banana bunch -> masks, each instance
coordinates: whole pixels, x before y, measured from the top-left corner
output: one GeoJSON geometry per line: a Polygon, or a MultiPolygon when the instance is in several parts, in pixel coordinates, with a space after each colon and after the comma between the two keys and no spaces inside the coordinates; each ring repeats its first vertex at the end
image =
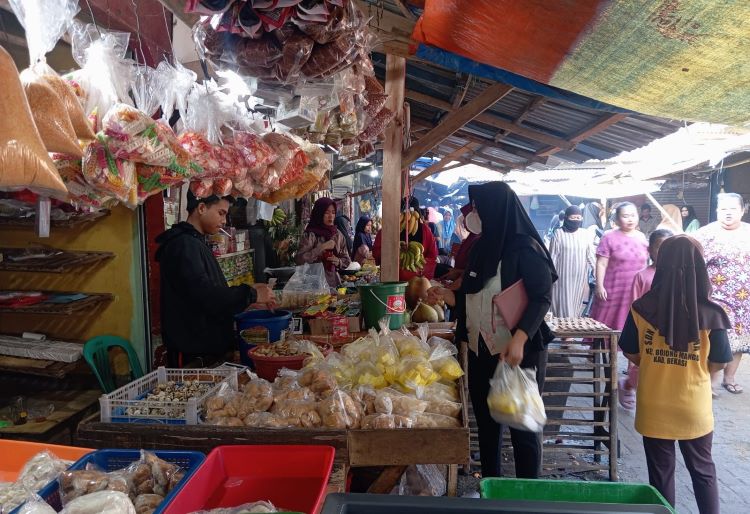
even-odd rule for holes
{"type": "Polygon", "coordinates": [[[424,248],[422,244],[418,242],[412,241],[400,252],[400,268],[406,270],[413,272],[416,272],[424,268],[426,261],[424,257],[424,248]]]}
{"type": "Polygon", "coordinates": [[[276,226],[281,225],[287,220],[287,216],[284,210],[279,207],[275,208],[273,213],[272,218],[268,223],[272,226],[276,226]]]}
{"type": "Polygon", "coordinates": [[[417,232],[420,218],[418,213],[414,211],[409,211],[401,214],[400,219],[400,231],[406,231],[410,236],[414,236],[417,232]]]}

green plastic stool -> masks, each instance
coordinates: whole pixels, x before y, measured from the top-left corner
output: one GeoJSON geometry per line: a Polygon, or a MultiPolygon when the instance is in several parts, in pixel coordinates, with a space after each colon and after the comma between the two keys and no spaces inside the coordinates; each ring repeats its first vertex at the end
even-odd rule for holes
{"type": "Polygon", "coordinates": [[[136,353],[129,341],[121,337],[108,335],[103,335],[94,337],[86,342],[83,349],[83,354],[84,358],[91,368],[104,392],[109,393],[117,389],[114,376],[112,372],[109,356],[109,350],[114,347],[121,347],[126,353],[128,358],[131,374],[131,381],[144,376],[136,353]]]}

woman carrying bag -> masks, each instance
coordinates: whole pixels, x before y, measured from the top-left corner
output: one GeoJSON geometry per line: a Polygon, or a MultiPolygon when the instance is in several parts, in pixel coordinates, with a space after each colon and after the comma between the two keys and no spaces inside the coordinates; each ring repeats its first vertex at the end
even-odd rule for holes
{"type": "MultiPolygon", "coordinates": [[[[499,361],[526,369],[536,369],[536,377],[540,392],[543,386],[546,362],[546,346],[554,338],[543,320],[550,307],[552,285],[557,276],[548,252],[517,196],[505,183],[494,182],[468,188],[473,210],[466,217],[467,228],[480,236],[472,248],[460,289],[455,292],[441,286],[428,290],[428,303],[435,303],[441,299],[457,310],[456,341],[466,341],[470,350],[468,375],[470,395],[478,427],[483,477],[501,476],[500,448],[503,427],[492,419],[487,401],[490,385],[499,361]],[[516,326],[511,330],[499,323],[493,331],[493,297],[516,283],[522,280],[529,301],[516,326]]],[[[541,472],[542,450],[541,434],[510,428],[517,478],[537,478],[541,472]]]]}

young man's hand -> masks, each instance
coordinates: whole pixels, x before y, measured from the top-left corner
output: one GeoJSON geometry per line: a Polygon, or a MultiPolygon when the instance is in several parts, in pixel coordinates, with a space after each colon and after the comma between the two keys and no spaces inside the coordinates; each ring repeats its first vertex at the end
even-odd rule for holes
{"type": "Polygon", "coordinates": [[[272,309],[276,307],[276,298],[271,287],[267,284],[254,284],[252,287],[256,290],[256,302],[251,306],[268,309],[272,309]]]}

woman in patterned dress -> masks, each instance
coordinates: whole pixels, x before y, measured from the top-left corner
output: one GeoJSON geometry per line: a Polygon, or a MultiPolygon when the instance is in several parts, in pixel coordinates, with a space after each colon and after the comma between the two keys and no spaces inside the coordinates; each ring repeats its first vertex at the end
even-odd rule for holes
{"type": "Polygon", "coordinates": [[[594,265],[594,254],[593,249],[594,235],[587,230],[581,228],[583,214],[580,208],[576,206],[569,206],[565,211],[565,217],[561,229],[556,231],[550,243],[549,250],[555,268],[558,272],[559,280],[552,285],[552,297],[551,310],[554,316],[562,318],[579,317],[584,309],[584,301],[587,297],[589,288],[588,281],[589,271],[594,265]]]}
{"type": "Polygon", "coordinates": [[[618,227],[604,234],[597,248],[596,273],[596,291],[594,303],[591,312],[591,317],[603,323],[614,330],[622,330],[631,306],[631,288],[635,274],[648,264],[648,243],[643,233],[638,230],[638,213],[635,205],[630,202],[623,202],[616,207],[614,221],[618,227]]]}
{"type": "Polygon", "coordinates": [[[709,224],[697,231],[694,235],[703,246],[708,271],[713,287],[712,299],[721,305],[727,313],[734,329],[728,333],[734,360],[723,370],[723,381],[720,372],[712,375],[714,391],[718,390],[719,384],[731,393],[736,394],[743,392],[742,386],[736,383],[735,376],[743,354],[750,353],[750,224],[741,221],[745,209],[743,197],[735,193],[718,194],[717,221],[709,224]]]}

